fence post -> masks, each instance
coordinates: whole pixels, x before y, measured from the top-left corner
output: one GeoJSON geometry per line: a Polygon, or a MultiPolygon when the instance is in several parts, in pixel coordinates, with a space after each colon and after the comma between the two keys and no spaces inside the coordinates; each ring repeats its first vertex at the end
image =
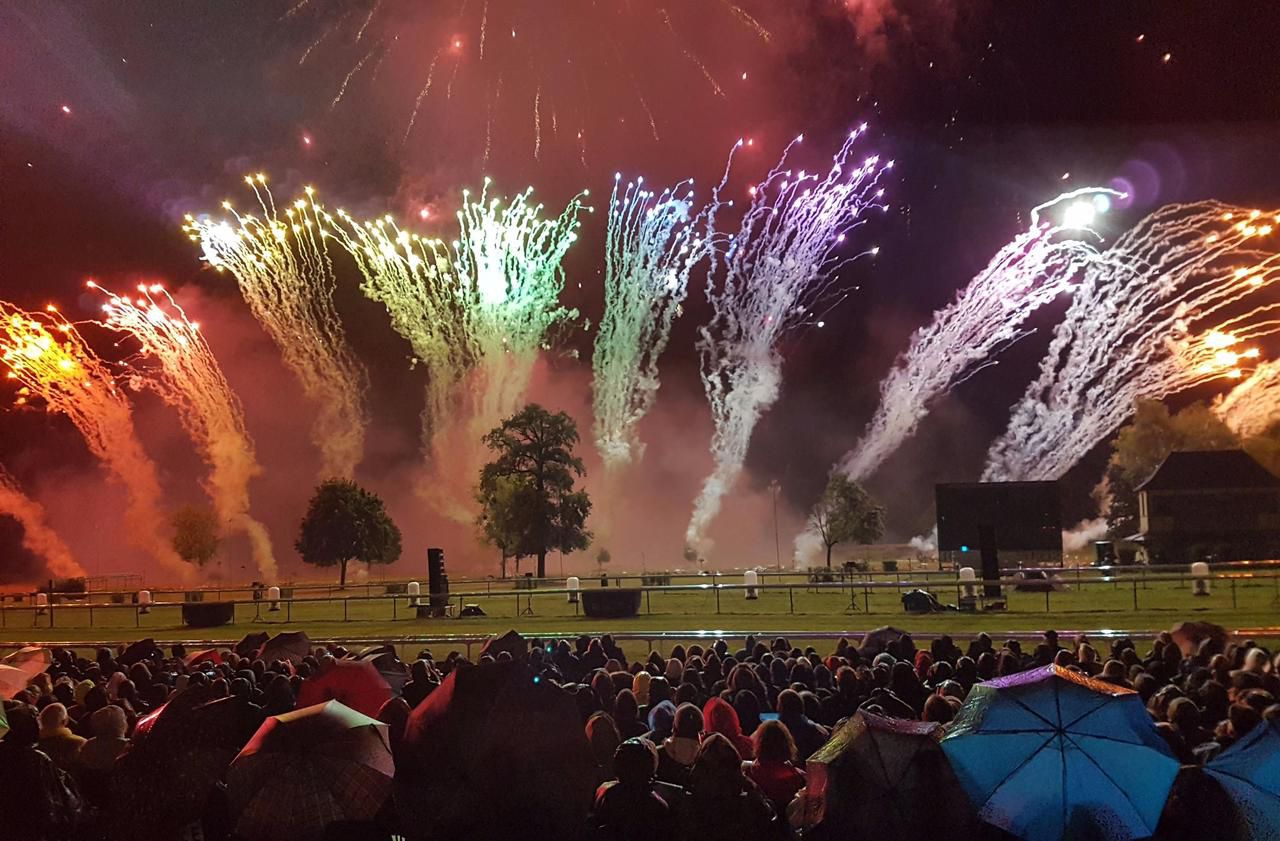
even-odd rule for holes
{"type": "MultiPolygon", "coordinates": [[[[650,596],[651,590],[647,586],[644,590],[645,595],[646,609],[646,613],[651,614],[651,609],[650,596]]],[[[575,602],[575,616],[577,612],[577,607],[575,602]]]]}
{"type": "Polygon", "coordinates": [[[88,607],[89,627],[92,628],[94,627],[93,620],[93,605],[89,603],[88,607]]]}
{"type": "Polygon", "coordinates": [[[136,604],[134,608],[135,612],[135,627],[140,627],[140,608],[136,604]]]}
{"type": "MultiPolygon", "coordinates": [[[[870,613],[869,602],[869,584],[864,584],[864,608],[866,613],[869,614],[870,613]]],[[[854,597],[856,598],[856,594],[854,597]]]]}
{"type": "Polygon", "coordinates": [[[788,590],[790,606],[790,613],[794,614],[794,589],[792,585],[788,585],[788,590]]]}
{"type": "Polygon", "coordinates": [[[348,615],[349,597],[344,596],[342,601],[344,608],[344,622],[348,621],[348,615]]]}
{"type": "Polygon", "coordinates": [[[1045,608],[1046,612],[1050,612],[1050,594],[1052,587],[1048,585],[1045,590],[1045,608]]]}
{"type": "MultiPolygon", "coordinates": [[[[713,583],[713,587],[715,591],[716,607],[716,613],[719,614],[720,612],[720,589],[718,583],[713,583]]],[[[714,582],[714,576],[713,579],[714,582]]]]}
{"type": "MultiPolygon", "coordinates": [[[[1138,609],[1138,593],[1137,580],[1136,577],[1133,581],[1133,607],[1135,611],[1138,609]]],[[[1144,581],[1145,584],[1145,578],[1144,581]]]]}
{"type": "Polygon", "coordinates": [[[1233,575],[1230,579],[1231,583],[1232,606],[1235,610],[1237,606],[1236,579],[1233,575]]]}
{"type": "Polygon", "coordinates": [[[397,598],[394,596],[392,596],[391,601],[392,605],[393,621],[397,620],[397,598]]]}

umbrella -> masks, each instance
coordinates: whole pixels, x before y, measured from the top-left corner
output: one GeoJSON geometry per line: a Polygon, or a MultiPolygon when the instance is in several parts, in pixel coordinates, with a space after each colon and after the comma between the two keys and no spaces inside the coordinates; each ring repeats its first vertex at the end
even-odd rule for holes
{"type": "Polygon", "coordinates": [[[382,706],[393,695],[389,685],[372,662],[353,660],[333,660],[317,674],[304,680],[297,695],[297,706],[305,707],[323,703],[330,700],[338,700],[348,707],[371,717],[376,717],[382,706]]]}
{"type": "Polygon", "coordinates": [[[594,765],[574,698],[550,681],[540,679],[521,663],[510,661],[460,666],[449,673],[439,687],[414,709],[407,727],[401,754],[397,756],[396,809],[406,826],[431,827],[432,838],[574,838],[588,815],[594,781],[594,765]]]}
{"type": "Polygon", "coordinates": [[[153,638],[147,638],[130,644],[115,660],[118,664],[126,667],[138,662],[150,659],[157,655],[163,656],[163,653],[153,638]]]}
{"type": "Polygon", "coordinates": [[[188,667],[198,665],[207,661],[211,662],[216,665],[223,662],[221,653],[216,648],[211,648],[190,653],[185,657],[184,662],[188,667]]]}
{"type": "Polygon", "coordinates": [[[1178,645],[1184,657],[1195,654],[1200,644],[1206,639],[1213,639],[1224,647],[1229,637],[1228,631],[1220,625],[1208,622],[1188,622],[1184,621],[1174,625],[1170,632],[1172,638],[1178,645]]]}
{"type": "Polygon", "coordinates": [[[867,633],[864,638],[860,647],[860,651],[864,657],[873,657],[888,650],[890,645],[904,638],[907,645],[914,651],[914,643],[909,633],[891,626],[882,626],[867,633]]]}
{"type": "Polygon", "coordinates": [[[12,698],[27,687],[30,678],[24,670],[12,666],[0,664],[0,697],[7,698],[12,698]]]}
{"type": "Polygon", "coordinates": [[[1237,833],[1232,838],[1263,840],[1280,838],[1280,722],[1273,721],[1255,726],[1246,735],[1205,766],[1205,772],[1222,786],[1233,803],[1236,811],[1235,820],[1237,833]]]}
{"type": "Polygon", "coordinates": [[[22,670],[31,678],[46,671],[52,663],[52,655],[48,648],[41,646],[26,646],[3,658],[2,663],[22,670]]]}
{"type": "Polygon", "coordinates": [[[830,741],[805,762],[807,776],[806,824],[821,821],[828,837],[857,836],[865,827],[875,827],[875,836],[882,841],[924,841],[935,836],[940,825],[965,838],[965,830],[972,822],[972,811],[939,745],[945,730],[938,723],[890,718],[859,711],[830,741]]]}
{"type": "Polygon", "coordinates": [[[0,738],[3,738],[5,734],[9,731],[9,727],[6,712],[3,704],[0,704],[0,738]]]}
{"type": "Polygon", "coordinates": [[[1164,740],[1159,736],[1137,693],[1052,665],[975,685],[941,745],[980,819],[1027,841],[1057,841],[1091,831],[1109,839],[1143,838],[1153,834],[1179,766],[1164,740]]]}
{"type": "Polygon", "coordinates": [[[524,658],[528,653],[528,641],[513,629],[500,636],[492,637],[486,641],[480,652],[481,657],[488,655],[495,658],[504,651],[509,653],[513,658],[518,659],[524,658]]]}
{"type": "Polygon", "coordinates": [[[255,657],[271,637],[267,632],[249,633],[238,642],[233,649],[238,656],[245,657],[255,657]]]}
{"type": "Polygon", "coordinates": [[[328,824],[343,821],[370,821],[376,816],[388,796],[395,767],[389,750],[387,726],[334,700],[278,716],[268,717],[232,764],[227,776],[229,805],[237,836],[250,841],[287,838],[302,841],[320,838],[328,824]]]}
{"type": "Polygon", "coordinates": [[[209,691],[188,689],[147,717],[141,719],[135,729],[134,746],[116,762],[111,822],[124,836],[160,839],[179,837],[181,829],[202,817],[216,786],[233,759],[263,719],[259,709],[239,698],[231,697],[209,700],[209,691]]]}
{"type": "Polygon", "coordinates": [[[269,639],[262,647],[256,658],[269,663],[275,660],[287,660],[295,666],[301,663],[303,659],[311,654],[311,641],[304,631],[280,633],[269,639]]]}

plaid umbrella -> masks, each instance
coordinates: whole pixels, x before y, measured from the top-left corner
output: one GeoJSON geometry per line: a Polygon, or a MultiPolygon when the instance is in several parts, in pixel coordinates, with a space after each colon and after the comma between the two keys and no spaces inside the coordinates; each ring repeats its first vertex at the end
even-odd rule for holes
{"type": "Polygon", "coordinates": [[[275,660],[286,660],[296,666],[302,662],[311,652],[311,642],[305,632],[285,632],[278,634],[271,638],[263,645],[258,653],[257,658],[269,663],[275,660]]]}
{"type": "Polygon", "coordinates": [[[1154,832],[1179,766],[1136,693],[1053,665],[975,685],[941,745],[980,819],[1027,841],[1054,841],[1082,837],[1113,839],[1146,838],[1154,832]]]}
{"type": "Polygon", "coordinates": [[[394,768],[385,725],[334,700],[267,719],[232,764],[227,776],[229,802],[236,835],[248,841],[273,841],[284,838],[308,841],[321,838],[327,825],[339,821],[369,821],[377,815],[390,792],[394,768]]]}
{"type": "Polygon", "coordinates": [[[376,717],[382,706],[392,695],[390,686],[371,661],[335,660],[330,663],[318,674],[304,680],[297,696],[297,707],[312,706],[330,700],[337,700],[357,711],[371,717],[376,717]]]}
{"type": "Polygon", "coordinates": [[[1223,788],[1234,805],[1234,834],[1226,835],[1224,826],[1216,828],[1226,837],[1261,841],[1280,838],[1280,723],[1274,721],[1256,725],[1242,738],[1205,766],[1204,771],[1223,788]]]}
{"type": "Polygon", "coordinates": [[[939,745],[944,729],[937,723],[890,718],[860,711],[806,762],[808,793],[806,800],[806,824],[821,820],[824,832],[835,834],[829,837],[857,836],[864,827],[875,827],[877,840],[908,839],[914,841],[932,838],[940,825],[966,838],[965,829],[973,823],[972,811],[939,745]],[[927,801],[929,809],[920,808],[927,801]]]}

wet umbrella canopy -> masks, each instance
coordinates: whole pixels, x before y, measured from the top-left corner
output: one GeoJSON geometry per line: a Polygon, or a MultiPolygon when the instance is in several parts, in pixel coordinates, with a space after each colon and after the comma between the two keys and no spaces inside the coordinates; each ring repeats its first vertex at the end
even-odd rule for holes
{"type": "Polygon", "coordinates": [[[1224,789],[1234,805],[1236,833],[1229,837],[1258,841],[1266,839],[1280,839],[1280,721],[1257,725],[1241,739],[1205,766],[1205,772],[1224,789]]]}
{"type": "Polygon", "coordinates": [[[407,827],[433,827],[432,832],[446,838],[573,837],[585,821],[592,796],[594,765],[575,701],[566,691],[536,676],[517,662],[499,662],[455,668],[432,694],[414,710],[406,731],[403,756],[398,758],[395,802],[407,827]]]}
{"type": "Polygon", "coordinates": [[[944,729],[937,723],[889,718],[860,711],[805,763],[808,778],[808,802],[814,806],[811,819],[822,821],[824,837],[846,837],[873,826],[879,841],[921,841],[933,837],[940,825],[963,835],[963,829],[973,822],[971,809],[939,745],[944,729]]]}
{"type": "Polygon", "coordinates": [[[282,715],[269,717],[233,762],[227,776],[229,799],[236,835],[248,841],[286,839],[319,839],[329,824],[348,821],[372,821],[388,797],[395,769],[390,751],[386,725],[332,700],[282,715]]]}
{"type": "Polygon", "coordinates": [[[1153,834],[1179,767],[1136,693],[1051,665],[975,686],[941,745],[980,819],[1027,841],[1052,841],[1083,836],[1116,839],[1143,838],[1153,834]]]}

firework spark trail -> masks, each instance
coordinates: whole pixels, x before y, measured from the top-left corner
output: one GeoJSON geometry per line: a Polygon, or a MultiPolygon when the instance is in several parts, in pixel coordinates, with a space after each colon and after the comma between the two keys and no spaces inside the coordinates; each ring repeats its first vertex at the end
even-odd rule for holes
{"type": "Polygon", "coordinates": [[[139,286],[136,299],[107,293],[104,324],[109,328],[132,335],[140,344],[136,380],[140,387],[150,388],[177,411],[182,425],[200,449],[211,470],[205,486],[223,528],[246,536],[261,577],[268,582],[276,580],[276,565],[266,527],[250,515],[249,482],[261,472],[245,425],[241,405],[225,378],[197,324],[190,322],[182,309],[160,285],[139,286]]]}
{"type": "Polygon", "coordinates": [[[0,465],[0,515],[9,515],[23,527],[22,543],[29,551],[43,559],[52,574],[63,577],[83,577],[86,571],[75,561],[70,549],[47,523],[46,512],[41,504],[25,494],[13,476],[0,465]]]}
{"type": "Polygon", "coordinates": [[[935,313],[931,322],[914,333],[907,349],[881,384],[879,404],[859,443],[837,463],[836,469],[856,482],[866,478],[915,431],[934,400],[986,367],[996,364],[994,356],[1033,331],[1023,325],[1034,312],[1071,289],[1086,266],[1098,255],[1093,246],[1078,237],[1089,229],[1038,220],[1040,212],[1060,204],[1114,193],[1103,188],[1088,188],[1067,193],[1032,210],[1030,227],[1001,249],[984,269],[958,294],[954,302],[935,313]]]}
{"type": "Polygon", "coordinates": [[[416,98],[402,140],[402,144],[406,142],[413,130],[422,102],[429,93],[433,83],[435,68],[443,49],[437,49],[429,65],[425,83],[416,98]]]}
{"type": "Polygon", "coordinates": [[[30,313],[0,301],[0,352],[9,377],[20,384],[19,401],[26,404],[33,396],[43,403],[48,411],[65,415],[82,435],[90,451],[126,490],[125,526],[129,541],[158,561],[164,570],[182,579],[192,571],[175,553],[166,534],[168,525],[161,506],[162,494],[155,463],[146,455],[137,436],[131,407],[105,362],[92,351],[74,326],[51,307],[44,313],[30,313]]]}
{"type": "Polygon", "coordinates": [[[352,78],[356,75],[371,56],[379,49],[375,47],[367,53],[352,67],[345,77],[330,105],[330,109],[335,108],[345,95],[348,86],[352,78]]]}
{"type": "Polygon", "coordinates": [[[1213,410],[1240,438],[1249,438],[1263,434],[1280,420],[1280,361],[1265,361],[1260,363],[1252,373],[1214,403],[1213,410]]]}
{"type": "MultiPolygon", "coordinates": [[[[803,136],[789,144],[779,163],[758,186],[736,234],[726,237],[725,277],[719,290],[709,274],[707,293],[713,308],[712,321],[700,330],[701,375],[715,425],[711,448],[715,466],[699,493],[686,534],[686,544],[695,549],[706,546],[706,530],[719,509],[722,498],[741,474],[752,431],[762,413],[776,400],[781,382],[781,358],[775,346],[784,332],[815,317],[811,309],[823,300],[841,267],[857,257],[877,253],[874,248],[846,258],[835,253],[850,231],[865,223],[870,210],[887,210],[878,181],[893,162],[881,163],[876,155],[855,164],[851,159],[865,125],[848,135],[826,175],[786,169],[788,155],[803,136]]],[[[718,241],[715,212],[708,219],[708,239],[718,241]]],[[[723,180],[711,199],[716,206],[723,180]]],[[[712,256],[713,271],[719,258],[712,256]]]]}
{"type": "Polygon", "coordinates": [[[464,190],[464,205],[458,213],[460,235],[456,247],[458,272],[466,284],[471,352],[481,370],[483,384],[473,417],[473,430],[482,435],[517,408],[538,353],[546,341],[548,332],[558,323],[576,317],[578,311],[562,307],[558,300],[564,284],[562,260],[576,238],[582,210],[592,210],[581,202],[587,191],[574,197],[560,215],[554,219],[542,217],[543,204],[532,204],[532,187],[508,201],[488,197],[488,177],[477,200],[464,190]]]}
{"type": "Polygon", "coordinates": [[[351,254],[362,276],[362,292],[388,309],[394,329],[409,342],[415,355],[415,364],[423,366],[427,374],[426,395],[422,417],[424,453],[430,455],[431,444],[438,427],[455,403],[455,390],[465,371],[474,363],[469,326],[467,285],[457,276],[456,258],[444,242],[411,234],[399,228],[390,216],[360,224],[343,210],[336,211],[339,224],[331,226],[335,241],[351,254]]]}
{"type": "Polygon", "coordinates": [[[618,173],[610,200],[605,257],[605,309],[597,330],[593,358],[594,431],[596,443],[607,468],[616,468],[642,456],[645,449],[634,428],[654,404],[659,384],[658,360],[668,343],[672,326],[686,296],[689,276],[696,265],[709,256],[707,242],[700,233],[701,214],[693,210],[693,181],[685,181],[659,193],[644,189],[642,179],[627,183],[620,196],[618,173]]]}
{"type": "Polygon", "coordinates": [[[237,213],[227,202],[223,204],[235,221],[188,217],[184,230],[201,246],[204,259],[218,270],[233,273],[247,305],[277,346],[284,361],[319,411],[310,434],[322,457],[321,477],[351,478],[362,457],[368,419],[365,404],[367,374],[349,346],[332,298],[337,284],[324,240],[333,234],[331,219],[310,190],[279,214],[262,175],[245,179],[255,192],[263,216],[237,213]]]}
{"type": "Polygon", "coordinates": [[[1258,347],[1242,348],[1240,344],[1278,332],[1268,289],[1280,278],[1280,256],[1264,242],[1280,222],[1275,217],[1211,201],[1160,208],[1118,239],[1087,270],[1040,366],[1040,374],[1013,408],[1007,432],[990,446],[984,479],[1057,479],[1125,421],[1136,399],[1157,399],[1207,382],[1244,376],[1241,366],[1260,356],[1258,347]]]}
{"type": "Polygon", "coordinates": [[[677,32],[667,10],[659,6],[658,13],[664,25],[678,45],[684,56],[698,68],[717,96],[724,97],[725,93],[722,87],[699,57],[685,45],[677,32]]]}

